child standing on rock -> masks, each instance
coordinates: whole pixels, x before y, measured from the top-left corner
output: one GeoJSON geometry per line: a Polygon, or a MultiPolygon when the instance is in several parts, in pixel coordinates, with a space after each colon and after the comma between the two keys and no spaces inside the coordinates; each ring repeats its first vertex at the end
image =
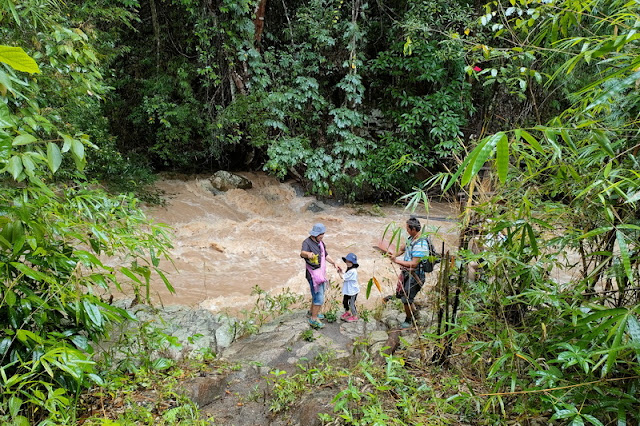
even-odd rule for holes
{"type": "Polygon", "coordinates": [[[341,259],[346,263],[347,267],[343,279],[344,279],[343,288],[343,305],[345,312],[340,317],[341,320],[348,322],[354,322],[358,321],[357,311],[355,303],[359,291],[358,276],[357,269],[359,265],[357,260],[357,256],[353,253],[350,253],[341,259]]]}

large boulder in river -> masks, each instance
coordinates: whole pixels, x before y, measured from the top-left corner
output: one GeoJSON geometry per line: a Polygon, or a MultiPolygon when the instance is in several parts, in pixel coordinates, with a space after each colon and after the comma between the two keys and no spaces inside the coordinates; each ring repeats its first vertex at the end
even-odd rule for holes
{"type": "Polygon", "coordinates": [[[231,173],[227,171],[218,171],[209,179],[213,187],[214,188],[220,191],[227,191],[231,189],[248,189],[252,188],[252,182],[248,179],[239,175],[231,173]]]}

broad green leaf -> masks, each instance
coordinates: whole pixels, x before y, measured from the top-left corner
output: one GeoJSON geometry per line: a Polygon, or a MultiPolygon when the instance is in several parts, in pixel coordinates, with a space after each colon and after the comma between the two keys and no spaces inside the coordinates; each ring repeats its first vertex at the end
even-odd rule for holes
{"type": "Polygon", "coordinates": [[[497,144],[497,171],[499,179],[502,183],[506,182],[508,172],[509,164],[509,148],[508,139],[505,133],[499,140],[497,144]]]}
{"type": "Polygon", "coordinates": [[[587,420],[593,425],[598,426],[604,426],[604,424],[595,417],[591,415],[587,414],[582,414],[582,417],[587,420]]]}
{"type": "Polygon", "coordinates": [[[560,130],[560,134],[563,139],[567,145],[568,146],[570,147],[573,152],[577,152],[577,148],[574,143],[569,133],[565,127],[560,130]]]}
{"type": "Polygon", "coordinates": [[[616,228],[621,229],[627,229],[631,230],[640,231],[640,226],[631,224],[619,224],[621,225],[617,225],[616,228]]]}
{"type": "Polygon", "coordinates": [[[562,419],[574,416],[578,413],[575,409],[571,410],[567,409],[563,409],[561,410],[557,410],[555,414],[552,416],[551,420],[558,419],[562,419]]]}
{"type": "Polygon", "coordinates": [[[104,381],[101,377],[94,373],[91,373],[87,375],[87,379],[88,378],[98,385],[100,386],[104,386],[105,382],[104,381]]]}
{"type": "Polygon", "coordinates": [[[593,138],[596,142],[609,156],[614,157],[615,155],[609,139],[603,131],[599,130],[592,130],[593,138]]]}
{"type": "Polygon", "coordinates": [[[11,426],[30,426],[33,424],[24,416],[20,415],[15,417],[12,420],[13,425],[11,426]]]}
{"type": "Polygon", "coordinates": [[[592,322],[598,319],[608,316],[618,316],[626,313],[628,311],[624,308],[612,308],[610,309],[604,309],[600,311],[593,313],[582,319],[576,323],[580,326],[583,326],[592,322]]]}
{"type": "Polygon", "coordinates": [[[447,192],[455,183],[457,183],[459,176],[465,171],[467,166],[471,160],[471,154],[468,154],[462,164],[459,166],[456,172],[450,179],[447,184],[443,189],[443,192],[447,192]]]}
{"type": "Polygon", "coordinates": [[[19,398],[16,396],[11,396],[9,399],[9,410],[11,417],[15,418],[18,414],[22,405],[23,401],[19,398]]]}
{"type": "Polygon", "coordinates": [[[27,54],[22,48],[0,45],[0,62],[5,63],[17,71],[32,73],[40,73],[40,69],[34,59],[27,54]]]}
{"type": "Polygon", "coordinates": [[[49,168],[53,174],[56,172],[60,166],[62,162],[62,155],[60,149],[57,144],[53,143],[54,142],[49,142],[47,146],[47,160],[49,168]]]}
{"type": "Polygon", "coordinates": [[[76,139],[72,139],[71,142],[71,151],[77,159],[84,159],[84,145],[80,141],[76,139]]]}
{"type": "Polygon", "coordinates": [[[34,176],[35,167],[36,167],[30,155],[29,154],[31,153],[25,153],[22,157],[22,161],[24,168],[25,173],[29,176],[34,176]]]}
{"type": "Polygon", "coordinates": [[[18,180],[23,171],[23,165],[22,160],[19,155],[18,157],[17,155],[12,157],[11,158],[8,163],[6,168],[16,181],[17,180],[18,180]]]}
{"type": "Polygon", "coordinates": [[[11,346],[12,340],[10,337],[5,337],[4,339],[0,340],[0,356],[4,357],[11,346]]]}
{"type": "Polygon", "coordinates": [[[60,134],[60,135],[63,139],[63,146],[61,150],[62,153],[66,153],[70,150],[72,145],[73,139],[70,135],[64,134],[60,134]]]}
{"type": "Polygon", "coordinates": [[[82,263],[86,266],[92,268],[96,266],[102,268],[103,264],[95,255],[87,251],[83,250],[79,250],[74,253],[82,263]]]}
{"type": "Polygon", "coordinates": [[[525,228],[527,232],[532,253],[535,256],[539,255],[539,251],[536,237],[533,228],[529,223],[525,224],[525,228]]]}
{"type": "Polygon", "coordinates": [[[89,318],[97,327],[101,327],[103,323],[103,318],[101,313],[98,307],[87,300],[83,300],[83,306],[89,318]]]}
{"type": "Polygon", "coordinates": [[[8,159],[11,152],[12,145],[12,141],[10,137],[6,134],[0,133],[0,161],[8,159]]]}
{"type": "Polygon", "coordinates": [[[625,203],[634,203],[640,200],[640,190],[633,195],[627,197],[625,203]]]}
{"type": "Polygon", "coordinates": [[[166,358],[159,358],[155,360],[154,360],[152,364],[152,368],[157,371],[161,371],[171,367],[174,363],[174,362],[166,358]]]}
{"type": "Polygon", "coordinates": [[[41,357],[39,360],[40,363],[45,370],[49,375],[50,377],[54,377],[54,374],[53,370],[50,365],[49,361],[45,357],[41,357]]]}
{"type": "MultiPolygon", "coordinates": [[[[16,296],[13,290],[9,289],[6,289],[4,295],[4,301],[0,300],[0,303],[5,302],[9,307],[13,307],[15,304],[17,300],[16,296]]],[[[1,350],[0,353],[1,355],[1,350]]]]}
{"type": "Polygon", "coordinates": [[[30,144],[37,141],[37,138],[32,135],[28,134],[21,134],[17,136],[13,140],[12,144],[13,146],[17,146],[30,144]]]}
{"type": "Polygon", "coordinates": [[[74,344],[78,348],[84,351],[86,351],[89,347],[89,342],[88,337],[75,334],[75,335],[71,336],[70,339],[74,344]]]}
{"type": "Polygon", "coordinates": [[[617,426],[627,426],[627,420],[626,407],[622,406],[618,409],[617,416],[617,426]]]}

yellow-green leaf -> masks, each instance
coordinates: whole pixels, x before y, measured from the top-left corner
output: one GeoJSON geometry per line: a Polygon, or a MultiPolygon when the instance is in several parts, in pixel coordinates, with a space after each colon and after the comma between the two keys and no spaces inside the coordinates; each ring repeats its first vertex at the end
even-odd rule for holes
{"type": "Polygon", "coordinates": [[[6,63],[15,70],[30,73],[40,73],[40,69],[34,59],[29,56],[22,48],[0,45],[0,62],[6,63]]]}
{"type": "Polygon", "coordinates": [[[507,178],[509,163],[509,148],[508,139],[505,133],[499,140],[498,139],[496,157],[497,155],[497,169],[499,180],[503,183],[505,183],[507,178]]]}
{"type": "Polygon", "coordinates": [[[37,139],[37,138],[32,135],[28,134],[21,134],[17,136],[13,140],[12,144],[13,146],[17,146],[30,144],[38,140],[37,139]]]}

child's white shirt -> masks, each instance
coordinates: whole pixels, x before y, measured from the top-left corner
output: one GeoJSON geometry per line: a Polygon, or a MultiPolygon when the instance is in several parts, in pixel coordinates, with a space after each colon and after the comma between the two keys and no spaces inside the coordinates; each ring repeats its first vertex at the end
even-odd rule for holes
{"type": "Polygon", "coordinates": [[[356,267],[346,271],[344,275],[343,292],[344,295],[351,296],[355,295],[359,293],[358,275],[356,267]]]}

